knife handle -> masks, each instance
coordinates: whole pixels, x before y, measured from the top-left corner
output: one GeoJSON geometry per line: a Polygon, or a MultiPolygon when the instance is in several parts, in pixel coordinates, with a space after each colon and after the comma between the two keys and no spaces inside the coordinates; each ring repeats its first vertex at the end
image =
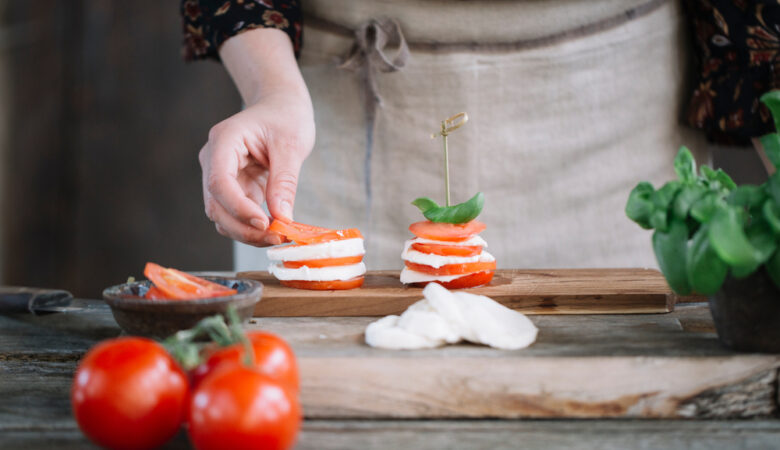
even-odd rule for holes
{"type": "Polygon", "coordinates": [[[0,314],[10,314],[29,313],[36,314],[36,307],[58,305],[67,306],[73,298],[69,292],[62,290],[21,287],[0,286],[0,314]]]}

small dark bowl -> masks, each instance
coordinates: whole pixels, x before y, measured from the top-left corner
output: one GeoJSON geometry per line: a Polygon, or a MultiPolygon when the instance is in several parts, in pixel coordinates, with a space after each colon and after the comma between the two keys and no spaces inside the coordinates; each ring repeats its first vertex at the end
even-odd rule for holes
{"type": "Polygon", "coordinates": [[[242,322],[250,320],[255,306],[261,299],[263,285],[259,281],[208,276],[203,278],[237,290],[237,294],[229,296],[188,300],[149,300],[143,298],[151,284],[148,280],[127,283],[106,288],[103,292],[103,297],[109,306],[118,325],[128,334],[163,339],[181,330],[191,328],[203,318],[217,314],[224,314],[230,305],[234,305],[242,322]]]}

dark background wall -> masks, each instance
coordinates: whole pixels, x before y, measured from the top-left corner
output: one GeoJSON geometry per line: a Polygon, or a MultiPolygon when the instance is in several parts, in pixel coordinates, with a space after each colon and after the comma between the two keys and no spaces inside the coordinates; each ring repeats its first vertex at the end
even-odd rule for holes
{"type": "Polygon", "coordinates": [[[0,102],[5,110],[7,135],[2,150],[2,280],[4,284],[62,287],[82,296],[99,296],[102,288],[140,274],[146,260],[187,270],[224,270],[232,268],[232,243],[217,234],[203,212],[197,152],[205,141],[210,126],[236,111],[241,102],[222,66],[212,62],[184,64],[180,54],[181,26],[177,1],[46,0],[5,2],[0,8],[0,27],[6,88],[0,102]]]}

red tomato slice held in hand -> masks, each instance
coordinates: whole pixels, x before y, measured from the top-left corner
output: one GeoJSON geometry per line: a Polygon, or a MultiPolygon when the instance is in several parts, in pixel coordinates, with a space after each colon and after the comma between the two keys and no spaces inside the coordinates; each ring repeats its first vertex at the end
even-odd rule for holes
{"type": "Polygon", "coordinates": [[[358,229],[335,230],[292,222],[288,223],[275,219],[269,227],[269,230],[278,234],[281,236],[298,244],[304,245],[327,242],[331,241],[363,237],[358,229]]]}

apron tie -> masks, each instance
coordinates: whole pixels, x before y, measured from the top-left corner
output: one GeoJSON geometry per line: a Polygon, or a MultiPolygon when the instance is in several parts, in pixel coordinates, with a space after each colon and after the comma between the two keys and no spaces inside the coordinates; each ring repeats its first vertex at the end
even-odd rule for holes
{"type": "Polygon", "coordinates": [[[356,72],[363,79],[366,126],[366,146],[364,166],[365,172],[365,191],[367,202],[367,219],[370,226],[371,212],[371,162],[373,147],[373,143],[377,112],[382,105],[382,100],[377,88],[375,76],[377,72],[387,73],[399,71],[405,66],[410,56],[409,48],[401,30],[400,24],[394,19],[385,17],[377,19],[370,19],[359,26],[354,32],[355,40],[349,53],[342,61],[339,68],[356,72]]]}

